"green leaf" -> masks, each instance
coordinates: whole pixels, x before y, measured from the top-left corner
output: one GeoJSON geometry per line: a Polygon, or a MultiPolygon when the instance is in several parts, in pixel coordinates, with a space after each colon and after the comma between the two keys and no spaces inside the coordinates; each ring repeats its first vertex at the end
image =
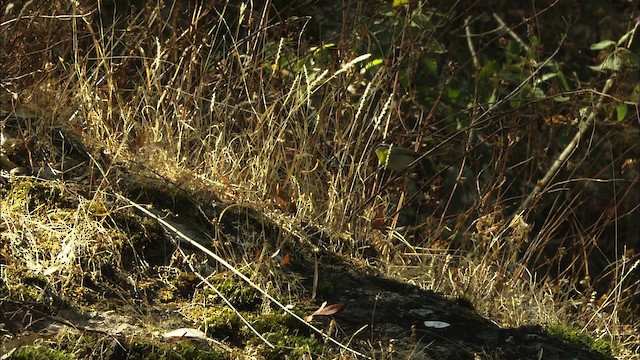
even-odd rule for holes
{"type": "Polygon", "coordinates": [[[481,80],[485,80],[495,75],[498,67],[497,63],[494,61],[488,61],[485,66],[483,66],[479,73],[479,79],[481,80]]]}
{"type": "Polygon", "coordinates": [[[461,92],[461,90],[457,88],[449,87],[447,90],[447,95],[449,99],[454,100],[458,98],[461,92]]]}
{"type": "Polygon", "coordinates": [[[410,25],[413,27],[423,28],[431,25],[431,21],[430,23],[431,18],[423,13],[418,11],[416,11],[412,13],[412,15],[410,25]]]}
{"type": "Polygon", "coordinates": [[[430,53],[441,54],[444,54],[446,51],[445,47],[439,42],[434,40],[434,41],[429,42],[428,46],[427,44],[429,54],[430,53]]]}
{"type": "Polygon", "coordinates": [[[626,48],[618,48],[618,53],[622,58],[626,60],[626,64],[632,67],[636,68],[640,67],[640,59],[637,54],[633,52],[626,48]]]}
{"type": "Polygon", "coordinates": [[[409,3],[409,0],[393,0],[392,6],[395,7],[401,6],[409,3]]]}
{"type": "Polygon", "coordinates": [[[558,78],[565,92],[566,91],[570,91],[570,88],[565,76],[564,77],[564,73],[560,70],[557,71],[558,78]]]}
{"type": "Polygon", "coordinates": [[[640,102],[640,84],[636,84],[636,85],[633,89],[631,96],[631,101],[633,101],[640,102]]]}
{"type": "Polygon", "coordinates": [[[506,48],[507,52],[515,57],[515,56],[520,54],[522,50],[520,44],[515,41],[510,41],[507,46],[506,48]]]}
{"type": "Polygon", "coordinates": [[[567,96],[555,96],[553,99],[554,101],[559,102],[566,102],[570,100],[571,98],[567,96]]]}
{"type": "Polygon", "coordinates": [[[369,62],[365,65],[365,70],[368,70],[374,67],[381,65],[383,62],[383,60],[381,59],[375,59],[369,62]]]}
{"type": "Polygon", "coordinates": [[[627,114],[628,110],[627,104],[623,104],[625,103],[618,105],[616,108],[617,117],[617,121],[619,122],[624,120],[627,114]]]}
{"type": "Polygon", "coordinates": [[[544,92],[543,91],[543,90],[538,87],[534,87],[532,90],[532,94],[535,98],[540,99],[542,99],[546,97],[544,92]]]}
{"type": "Polygon", "coordinates": [[[426,58],[423,62],[425,66],[430,73],[437,74],[438,70],[438,64],[436,60],[432,58],[426,58]]]}
{"type": "Polygon", "coordinates": [[[614,41],[610,40],[604,40],[597,43],[591,45],[590,49],[592,50],[596,50],[597,51],[605,49],[611,46],[615,46],[616,44],[614,41]]]}
{"type": "Polygon", "coordinates": [[[621,65],[620,57],[614,53],[611,53],[600,65],[592,66],[588,66],[593,70],[599,72],[603,72],[607,70],[617,71],[620,69],[621,65]]]}
{"type": "Polygon", "coordinates": [[[620,46],[621,46],[626,42],[628,38],[633,36],[635,32],[636,28],[633,29],[626,33],[618,40],[617,44],[620,46]]]}
{"type": "Polygon", "coordinates": [[[529,41],[529,47],[532,48],[533,48],[539,45],[540,44],[540,40],[538,36],[532,35],[529,41]]]}
{"type": "Polygon", "coordinates": [[[555,73],[546,73],[541,76],[540,81],[543,82],[553,78],[557,76],[559,74],[555,73]]]}

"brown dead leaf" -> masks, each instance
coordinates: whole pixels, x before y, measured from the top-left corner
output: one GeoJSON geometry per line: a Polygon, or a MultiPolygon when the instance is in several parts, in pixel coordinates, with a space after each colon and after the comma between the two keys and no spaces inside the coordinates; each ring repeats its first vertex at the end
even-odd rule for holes
{"type": "Polygon", "coordinates": [[[345,305],[340,303],[327,306],[326,307],[327,302],[323,302],[319,309],[315,311],[311,314],[305,317],[304,316],[304,321],[311,322],[313,318],[313,316],[325,316],[332,315],[336,313],[342,309],[345,305]]]}
{"type": "Polygon", "coordinates": [[[373,229],[380,229],[384,228],[385,222],[384,211],[385,207],[384,205],[380,205],[375,211],[376,211],[373,218],[371,220],[371,225],[373,229]]]}
{"type": "Polygon", "coordinates": [[[286,253],[280,261],[279,264],[281,266],[287,265],[290,261],[290,253],[286,253]]]}

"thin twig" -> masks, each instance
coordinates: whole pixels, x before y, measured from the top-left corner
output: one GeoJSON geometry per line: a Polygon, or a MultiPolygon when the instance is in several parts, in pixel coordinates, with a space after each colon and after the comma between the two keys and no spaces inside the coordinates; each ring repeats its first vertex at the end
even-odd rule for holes
{"type": "Polygon", "coordinates": [[[472,41],[471,39],[472,35],[470,30],[469,23],[471,16],[468,16],[464,21],[464,26],[467,43],[469,50],[471,54],[474,66],[477,72],[478,71],[482,68],[480,61],[472,41]]]}
{"type": "Polygon", "coordinates": [[[521,45],[523,49],[524,49],[528,52],[529,51],[529,47],[525,43],[517,34],[510,29],[504,21],[497,13],[492,14],[495,20],[499,23],[500,27],[504,29],[509,35],[521,45]]]}

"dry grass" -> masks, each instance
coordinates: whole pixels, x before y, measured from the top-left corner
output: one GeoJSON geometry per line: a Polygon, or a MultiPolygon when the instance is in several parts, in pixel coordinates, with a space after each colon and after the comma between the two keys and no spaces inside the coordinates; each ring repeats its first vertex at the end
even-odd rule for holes
{"type": "MultiPolygon", "coordinates": [[[[525,182],[535,183],[539,165],[529,160],[515,163],[513,159],[539,159],[539,133],[522,131],[512,112],[499,104],[487,109],[474,103],[467,113],[472,120],[451,131],[452,117],[435,120],[439,104],[434,102],[431,113],[416,112],[410,89],[399,82],[399,71],[415,72],[412,56],[425,53],[422,47],[435,41],[435,29],[454,21],[444,16],[434,28],[394,35],[409,50],[395,63],[408,69],[371,65],[365,46],[349,46],[373,24],[344,24],[340,44],[314,47],[304,42],[304,18],[283,21],[269,17],[269,12],[227,4],[219,7],[163,8],[148,3],[143,11],[122,16],[105,7],[99,12],[85,1],[66,9],[61,2],[49,9],[35,3],[14,4],[2,17],[3,44],[14,51],[2,56],[2,125],[22,139],[30,167],[49,181],[44,184],[29,177],[3,176],[10,183],[2,204],[2,286],[9,294],[18,293],[26,278],[43,278],[59,297],[71,296],[85,281],[104,282],[104,269],[123,269],[121,250],[136,248],[135,241],[118,229],[123,204],[114,201],[113,192],[121,192],[133,174],[163,179],[169,187],[228,204],[251,207],[295,233],[310,224],[332,235],[326,247],[357,262],[373,264],[390,275],[445,294],[466,299],[482,313],[503,326],[568,324],[610,344],[618,358],[631,359],[639,352],[637,319],[638,250],[615,245],[620,251],[609,251],[599,238],[611,239],[611,229],[637,214],[638,174],[633,172],[612,191],[614,198],[595,223],[587,227],[578,208],[588,206],[591,193],[608,190],[584,179],[589,154],[607,157],[615,164],[634,158],[638,144],[616,157],[606,152],[608,134],[593,134],[590,146],[554,186],[571,188],[567,195],[531,205],[520,218],[508,215],[527,193],[525,182]],[[382,141],[407,146],[420,142],[449,155],[436,162],[439,173],[417,192],[428,210],[418,231],[389,230],[403,204],[412,204],[411,180],[378,170],[373,151],[382,141]],[[27,187],[40,186],[43,199],[35,199],[27,187]],[[82,166],[70,162],[80,154],[89,159],[82,166]],[[383,209],[386,226],[375,226],[383,209]],[[30,114],[13,120],[8,117],[19,112],[30,114]],[[568,226],[578,231],[564,232],[562,236],[558,230],[568,226]],[[524,148],[525,156],[510,157],[524,148]],[[547,216],[536,215],[536,204],[547,216]],[[461,193],[473,200],[457,200],[461,193]],[[416,121],[400,121],[415,115],[416,121]],[[506,124],[497,130],[498,119],[506,124]],[[31,35],[39,44],[26,40],[31,35]]],[[[243,248],[218,247],[226,259],[241,269],[251,263],[261,238],[243,239],[243,248]]],[[[279,289],[280,280],[268,271],[257,279],[266,290],[279,289]]],[[[528,114],[541,110],[533,100],[517,108],[528,114]]],[[[407,21],[408,13],[399,12],[392,21],[407,21]]],[[[365,10],[356,7],[353,19],[360,19],[365,10]]],[[[152,226],[143,227],[137,231],[154,231],[152,226]]],[[[585,90],[580,101],[589,101],[585,90]]]]}

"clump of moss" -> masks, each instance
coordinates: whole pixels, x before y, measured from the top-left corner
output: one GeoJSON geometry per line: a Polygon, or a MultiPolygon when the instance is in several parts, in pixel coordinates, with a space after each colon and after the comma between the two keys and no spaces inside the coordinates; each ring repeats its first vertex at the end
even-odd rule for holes
{"type": "Polygon", "coordinates": [[[8,197],[8,205],[11,211],[24,213],[33,211],[39,209],[47,210],[51,207],[66,209],[75,209],[79,202],[71,196],[63,185],[52,183],[25,181],[20,181],[13,186],[8,197]]]}
{"type": "Polygon", "coordinates": [[[225,307],[220,307],[214,314],[210,314],[215,311],[209,311],[210,315],[205,321],[201,328],[206,333],[208,337],[215,339],[223,340],[224,339],[231,342],[241,344],[244,340],[244,335],[242,329],[243,324],[235,312],[230,309],[225,307]]]}
{"type": "MultiPolygon", "coordinates": [[[[276,348],[265,348],[263,354],[267,359],[296,358],[300,358],[320,353],[322,349],[322,343],[315,337],[310,334],[308,328],[288,314],[277,312],[262,314],[253,317],[249,320],[257,331],[264,335],[276,348]]],[[[260,341],[257,339],[252,339],[252,341],[260,341]]]]}
{"type": "MultiPolygon", "coordinates": [[[[262,298],[258,291],[234,277],[229,277],[211,281],[212,285],[230,302],[240,311],[250,311],[254,310],[262,304],[262,298]]],[[[212,293],[214,298],[218,298],[220,296],[216,293],[212,293]]]]}
{"type": "Polygon", "coordinates": [[[320,281],[319,283],[318,281],[317,291],[317,295],[321,298],[329,297],[336,292],[336,291],[335,287],[333,283],[329,281],[320,281]]]}
{"type": "Polygon", "coordinates": [[[221,360],[226,359],[223,353],[216,351],[208,346],[204,346],[188,341],[183,341],[173,344],[160,343],[144,341],[140,341],[130,344],[127,354],[127,358],[132,360],[141,359],[149,360],[158,359],[167,359],[172,360],[187,359],[210,360],[221,360]]]}
{"type": "Polygon", "coordinates": [[[308,357],[312,354],[319,354],[322,350],[322,342],[310,334],[307,327],[286,313],[275,312],[258,314],[247,312],[242,312],[242,316],[250,323],[254,329],[268,340],[275,348],[270,348],[264,345],[263,341],[253,334],[245,325],[234,311],[224,306],[214,310],[210,307],[208,311],[209,316],[200,329],[206,332],[208,337],[227,342],[235,346],[241,347],[254,346],[259,349],[260,355],[267,359],[296,358],[308,357]]]}
{"type": "Polygon", "coordinates": [[[322,350],[322,343],[315,337],[308,337],[279,332],[277,333],[268,334],[267,339],[274,345],[274,349],[266,348],[263,354],[266,359],[272,359],[295,358],[297,359],[305,357],[309,358],[314,357],[314,354],[320,354],[322,350]]]}
{"type": "Polygon", "coordinates": [[[186,359],[209,360],[221,360],[230,358],[227,353],[217,350],[206,342],[185,340],[174,342],[168,342],[135,338],[129,342],[118,340],[118,346],[113,347],[108,344],[114,340],[109,337],[105,337],[88,334],[82,334],[73,332],[65,332],[58,338],[58,342],[52,342],[45,345],[21,347],[13,353],[10,359],[21,360],[46,360],[62,360],[93,357],[124,358],[132,360],[141,359],[149,360],[158,359],[168,359],[173,360],[186,359]],[[97,348],[104,350],[110,348],[106,353],[96,353],[97,348]]]}
{"type": "Polygon", "coordinates": [[[609,341],[605,339],[594,339],[577,328],[557,324],[548,325],[547,331],[551,334],[559,337],[567,341],[587,346],[592,350],[596,351],[608,357],[612,357],[612,349],[609,341]]]}
{"type": "MultiPolygon", "coordinates": [[[[252,324],[256,330],[262,333],[280,331],[281,329],[285,329],[290,333],[301,333],[307,335],[309,331],[308,327],[287,313],[281,312],[273,312],[269,313],[260,314],[251,319],[252,324]]],[[[300,317],[305,316],[305,314],[298,314],[300,317]]]]}
{"type": "Polygon", "coordinates": [[[45,346],[23,346],[15,351],[10,358],[14,360],[71,360],[75,358],[72,355],[59,350],[53,349],[49,347],[45,346]]]}

